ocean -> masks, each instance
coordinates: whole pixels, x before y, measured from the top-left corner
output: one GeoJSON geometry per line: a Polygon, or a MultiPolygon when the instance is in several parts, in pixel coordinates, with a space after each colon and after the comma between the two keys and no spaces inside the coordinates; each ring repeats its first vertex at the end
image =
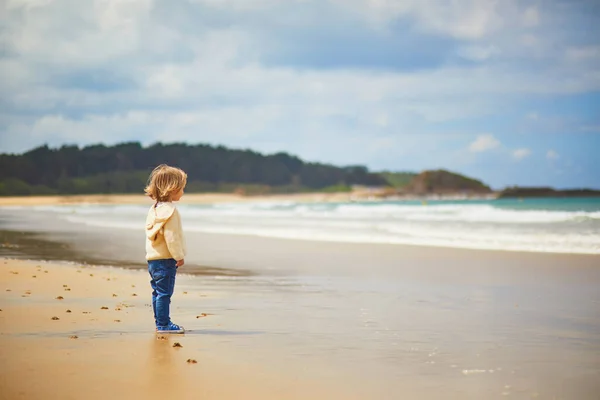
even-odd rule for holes
{"type": "MultiPolygon", "coordinates": [[[[312,203],[294,202],[250,202],[207,205],[185,203],[185,198],[179,206],[186,231],[195,232],[229,234],[318,241],[362,243],[384,243],[457,248],[578,254],[600,254],[600,198],[467,200],[399,201],[317,202],[312,203]]],[[[101,205],[76,205],[26,207],[30,211],[50,212],[71,223],[138,231],[145,218],[147,205],[101,205]]]]}

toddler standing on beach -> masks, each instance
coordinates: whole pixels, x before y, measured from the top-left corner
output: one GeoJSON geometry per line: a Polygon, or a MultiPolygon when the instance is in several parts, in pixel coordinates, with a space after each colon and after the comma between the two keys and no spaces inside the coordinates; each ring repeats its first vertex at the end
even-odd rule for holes
{"type": "Polygon", "coordinates": [[[146,221],[146,257],[151,278],[152,296],[152,303],[157,333],[185,333],[184,328],[170,321],[170,303],[174,288],[177,268],[184,265],[185,245],[179,212],[173,203],[181,199],[187,180],[187,174],[180,169],[163,164],[155,168],[151,173],[145,193],[155,201],[148,213],[146,221]]]}

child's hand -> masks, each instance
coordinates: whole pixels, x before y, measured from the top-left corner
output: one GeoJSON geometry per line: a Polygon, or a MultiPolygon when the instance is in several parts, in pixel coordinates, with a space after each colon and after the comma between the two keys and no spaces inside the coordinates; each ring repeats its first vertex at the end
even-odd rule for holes
{"type": "Polygon", "coordinates": [[[177,260],[176,265],[176,267],[179,267],[184,265],[184,259],[180,259],[182,260],[177,260]]]}

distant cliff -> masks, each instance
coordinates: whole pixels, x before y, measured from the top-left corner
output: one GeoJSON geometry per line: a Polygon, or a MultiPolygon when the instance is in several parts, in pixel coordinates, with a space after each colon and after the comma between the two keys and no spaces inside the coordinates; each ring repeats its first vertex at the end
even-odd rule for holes
{"type": "Polygon", "coordinates": [[[600,197],[600,190],[585,189],[557,190],[550,187],[512,187],[504,190],[499,193],[498,198],[511,198],[554,197],[600,197]]]}
{"type": "Polygon", "coordinates": [[[491,188],[478,180],[445,170],[431,170],[424,171],[414,177],[407,186],[401,189],[401,194],[428,195],[438,194],[443,195],[454,194],[479,195],[492,194],[491,188]]]}

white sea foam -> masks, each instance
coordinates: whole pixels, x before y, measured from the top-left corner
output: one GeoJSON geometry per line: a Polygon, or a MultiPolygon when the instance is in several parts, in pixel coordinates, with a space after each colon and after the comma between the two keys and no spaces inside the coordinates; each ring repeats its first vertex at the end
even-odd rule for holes
{"type": "MultiPolygon", "coordinates": [[[[419,203],[312,203],[271,202],[267,203],[236,203],[212,205],[179,205],[186,231],[252,235],[292,239],[363,243],[384,243],[500,250],[569,253],[600,254],[600,204],[586,209],[547,209],[539,208],[519,209],[518,204],[513,208],[496,206],[493,202],[481,203],[455,203],[423,205],[419,203]]],[[[78,205],[74,206],[50,206],[36,207],[38,211],[52,212],[73,223],[121,229],[139,229],[145,217],[148,207],[132,205],[78,205]]]]}

